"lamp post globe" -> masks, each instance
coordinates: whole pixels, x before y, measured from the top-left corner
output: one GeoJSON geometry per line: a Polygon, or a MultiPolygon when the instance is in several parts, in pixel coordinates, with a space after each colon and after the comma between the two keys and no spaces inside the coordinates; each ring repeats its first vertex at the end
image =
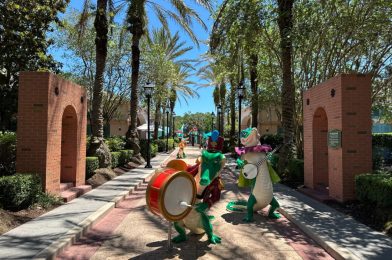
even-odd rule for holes
{"type": "Polygon", "coordinates": [[[146,95],[147,101],[147,147],[146,151],[147,151],[146,159],[146,163],[145,168],[152,168],[150,160],[151,160],[151,156],[150,137],[150,101],[153,93],[154,85],[149,82],[147,82],[144,87],[145,97],[146,95]]]}

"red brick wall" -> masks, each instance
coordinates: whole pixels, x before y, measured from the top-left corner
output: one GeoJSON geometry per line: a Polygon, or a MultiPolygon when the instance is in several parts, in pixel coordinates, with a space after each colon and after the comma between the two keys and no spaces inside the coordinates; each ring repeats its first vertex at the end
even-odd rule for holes
{"type": "Polygon", "coordinates": [[[59,190],[62,170],[63,168],[63,181],[73,181],[77,186],[85,183],[86,126],[87,118],[87,106],[86,93],[85,89],[73,83],[47,72],[20,72],[20,80],[18,104],[18,121],[17,136],[18,140],[17,151],[17,172],[24,173],[32,172],[42,174],[45,190],[52,193],[58,194],[59,190]],[[65,149],[63,149],[63,160],[62,157],[62,134],[64,134],[65,149]],[[58,95],[54,94],[57,87],[58,95]],[[81,99],[83,96],[83,103],[81,99]]]}
{"type": "Polygon", "coordinates": [[[329,195],[334,198],[340,201],[350,200],[355,198],[354,184],[354,176],[358,174],[371,171],[371,98],[370,94],[371,80],[371,75],[349,74],[341,74],[322,83],[304,92],[303,96],[304,98],[304,136],[305,186],[312,188],[316,188],[316,184],[323,180],[320,176],[320,172],[315,168],[321,164],[314,161],[321,156],[314,156],[324,152],[325,146],[325,141],[320,142],[320,135],[313,133],[314,129],[320,129],[318,120],[313,120],[317,109],[323,109],[326,113],[328,130],[337,129],[342,131],[342,147],[337,149],[328,147],[328,173],[329,195]],[[331,96],[331,89],[335,89],[335,93],[334,97],[331,96]]]}

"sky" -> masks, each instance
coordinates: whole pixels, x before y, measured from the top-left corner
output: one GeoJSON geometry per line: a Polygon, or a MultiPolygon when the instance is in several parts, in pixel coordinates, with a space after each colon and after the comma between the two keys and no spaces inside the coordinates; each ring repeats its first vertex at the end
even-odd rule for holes
{"type": "MultiPolygon", "coordinates": [[[[213,89],[212,87],[206,87],[198,88],[197,85],[193,87],[198,90],[199,98],[189,98],[187,103],[182,100],[176,103],[175,112],[178,115],[182,115],[187,112],[212,112],[215,108],[212,95],[213,89]]],[[[193,27],[194,33],[200,41],[199,48],[194,44],[181,27],[174,22],[169,20],[169,25],[170,29],[173,34],[178,30],[181,37],[181,40],[186,41],[187,45],[194,48],[182,57],[185,59],[191,59],[200,60],[200,55],[208,51],[208,47],[205,43],[209,36],[209,32],[207,32],[199,25],[195,23],[193,27]]],[[[212,28],[213,20],[210,16],[207,10],[199,6],[190,4],[190,6],[196,10],[199,14],[209,30],[212,28]]],[[[150,11],[147,6],[147,14],[149,18],[149,27],[159,28],[161,26],[158,20],[150,11]]],[[[64,61],[61,57],[64,51],[64,50],[56,48],[51,48],[50,52],[56,60],[64,63],[64,61]]],[[[71,0],[67,10],[70,8],[81,10],[84,1],[78,0],[71,0]]],[[[201,83],[200,79],[194,76],[189,79],[197,83],[201,83]]],[[[155,0],[163,6],[165,5],[165,0],[155,0]]],[[[65,63],[62,67],[65,71],[67,67],[65,63]]],[[[120,19],[122,19],[120,15],[120,19]]]]}

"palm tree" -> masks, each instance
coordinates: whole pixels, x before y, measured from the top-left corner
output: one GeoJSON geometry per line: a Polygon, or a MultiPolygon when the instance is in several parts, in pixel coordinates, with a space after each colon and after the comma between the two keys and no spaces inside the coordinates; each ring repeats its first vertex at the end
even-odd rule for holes
{"type": "MultiPolygon", "coordinates": [[[[103,95],[104,74],[107,55],[108,29],[107,8],[108,10],[108,0],[97,0],[97,9],[96,11],[94,25],[96,32],[95,44],[96,48],[96,67],[94,84],[93,89],[92,111],[91,116],[91,120],[92,136],[88,154],[98,156],[99,160],[99,166],[102,168],[111,167],[111,155],[109,150],[103,139],[103,105],[102,101],[103,95]]],[[[90,1],[86,0],[84,8],[79,25],[81,29],[83,29],[83,25],[87,20],[87,12],[90,1]]]]}
{"type": "MultiPolygon", "coordinates": [[[[190,27],[192,20],[194,20],[200,24],[206,29],[206,26],[199,16],[192,8],[188,7],[184,1],[172,0],[166,1],[172,8],[166,8],[155,1],[139,0],[132,0],[130,3],[127,14],[127,21],[129,25],[129,30],[132,35],[132,66],[131,87],[130,110],[131,119],[129,128],[127,132],[127,144],[134,149],[136,156],[138,156],[139,149],[138,142],[138,138],[136,129],[138,98],[138,84],[140,60],[140,49],[139,47],[141,38],[146,32],[147,21],[146,16],[146,6],[150,7],[152,11],[157,17],[165,29],[168,29],[168,25],[167,18],[170,17],[180,25],[188,34],[195,43],[199,42],[190,27]]],[[[211,0],[195,0],[194,2],[203,6],[209,10],[211,10],[211,0]]]]}
{"type": "Polygon", "coordinates": [[[293,146],[292,144],[294,136],[294,115],[293,117],[295,100],[295,89],[293,81],[292,68],[292,39],[291,35],[293,24],[292,12],[294,0],[278,0],[278,23],[280,35],[280,44],[282,67],[282,79],[283,83],[281,96],[282,110],[282,125],[284,132],[284,141],[287,145],[283,147],[280,153],[278,168],[280,172],[283,172],[287,163],[293,154],[293,146]]]}
{"type": "Polygon", "coordinates": [[[145,58],[142,65],[144,66],[144,77],[152,80],[157,88],[153,99],[155,107],[154,134],[154,138],[158,138],[158,127],[161,117],[161,108],[166,106],[167,100],[171,100],[171,109],[174,109],[174,103],[178,97],[184,98],[185,102],[187,98],[197,96],[197,94],[193,89],[188,86],[194,83],[188,80],[190,73],[193,68],[192,64],[193,60],[186,59],[182,59],[183,55],[190,51],[193,48],[185,46],[186,43],[180,41],[179,32],[175,33],[173,36],[163,28],[157,30],[153,30],[152,34],[143,46],[145,46],[145,58]]]}

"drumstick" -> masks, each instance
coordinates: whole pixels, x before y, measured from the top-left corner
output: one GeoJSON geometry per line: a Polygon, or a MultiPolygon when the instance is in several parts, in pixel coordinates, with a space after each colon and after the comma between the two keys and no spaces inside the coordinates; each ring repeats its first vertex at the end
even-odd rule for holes
{"type": "Polygon", "coordinates": [[[180,201],[180,203],[179,203],[181,206],[193,208],[193,206],[184,201],[180,201]]]}

